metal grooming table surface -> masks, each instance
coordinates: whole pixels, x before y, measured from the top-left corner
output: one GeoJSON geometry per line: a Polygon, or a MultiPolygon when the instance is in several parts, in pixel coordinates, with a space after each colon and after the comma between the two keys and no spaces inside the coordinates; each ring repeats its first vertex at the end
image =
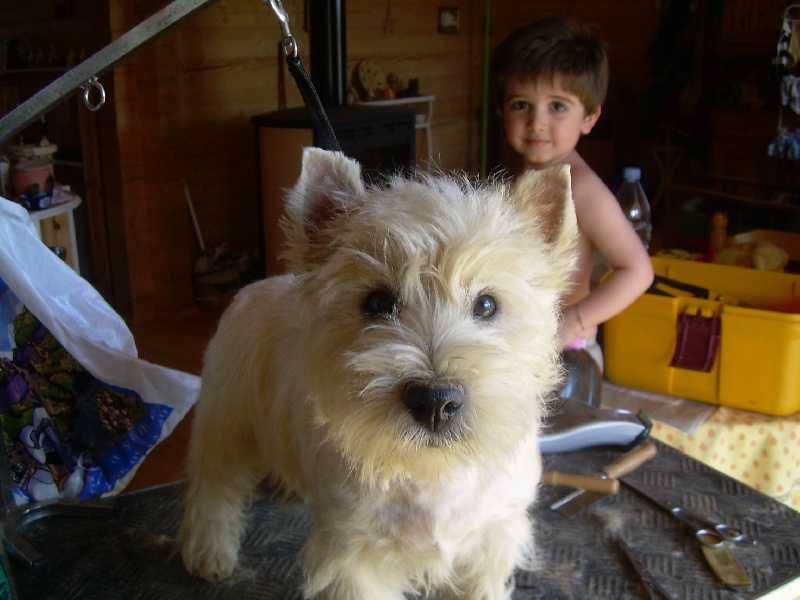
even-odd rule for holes
{"type": "MultiPolygon", "coordinates": [[[[710,516],[717,516],[759,539],[756,547],[731,547],[753,582],[753,588],[733,591],[722,587],[706,565],[697,542],[678,521],[623,486],[618,496],[609,496],[571,520],[547,507],[569,490],[542,486],[537,508],[531,509],[537,523],[541,570],[517,573],[514,599],[622,599],[645,598],[630,567],[613,542],[615,535],[624,538],[669,592],[682,600],[756,598],[800,575],[800,513],[660,443],[658,455],[629,477],[661,495],[710,516]]],[[[181,512],[179,483],[126,494],[107,501],[120,503],[124,514],[116,519],[95,519],[54,516],[29,523],[23,531],[25,538],[48,557],[49,571],[37,576],[12,560],[11,571],[17,597],[22,600],[73,599],[270,599],[283,600],[300,599],[298,554],[312,523],[303,505],[276,503],[263,496],[253,503],[250,524],[240,554],[240,568],[231,581],[213,585],[185,573],[174,543],[181,512]]],[[[621,454],[616,450],[596,449],[545,457],[545,467],[576,473],[598,470],[621,454]]]]}

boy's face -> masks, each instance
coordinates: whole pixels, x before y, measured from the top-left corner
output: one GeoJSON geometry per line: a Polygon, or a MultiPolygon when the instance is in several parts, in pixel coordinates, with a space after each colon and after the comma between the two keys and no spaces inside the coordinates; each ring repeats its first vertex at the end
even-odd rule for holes
{"type": "Polygon", "coordinates": [[[526,81],[511,77],[507,80],[502,114],[507,138],[512,147],[523,157],[527,167],[542,168],[564,163],[574,149],[581,135],[590,133],[600,114],[600,108],[588,115],[578,96],[564,90],[557,76],[552,85],[548,80],[526,81]]]}

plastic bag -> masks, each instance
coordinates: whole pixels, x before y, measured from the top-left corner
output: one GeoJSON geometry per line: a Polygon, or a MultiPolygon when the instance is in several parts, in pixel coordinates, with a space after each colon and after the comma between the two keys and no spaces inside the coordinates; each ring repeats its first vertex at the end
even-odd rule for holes
{"type": "Polygon", "coordinates": [[[15,503],[71,497],[94,497],[122,491],[152,447],[169,435],[195,402],[200,388],[200,377],[139,360],[132,334],[125,323],[97,291],[42,243],[25,208],[0,197],[0,414],[8,462],[15,503]]]}

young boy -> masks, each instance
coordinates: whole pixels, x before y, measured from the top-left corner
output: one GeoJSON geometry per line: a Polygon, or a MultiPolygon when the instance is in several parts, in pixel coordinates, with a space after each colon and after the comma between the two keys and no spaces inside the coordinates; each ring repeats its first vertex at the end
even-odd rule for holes
{"type": "Polygon", "coordinates": [[[570,166],[572,189],[579,229],[577,268],[571,275],[575,285],[564,304],[560,336],[563,348],[586,348],[603,369],[602,353],[596,341],[598,325],[622,311],[650,286],[653,278],[652,266],[646,250],[624,215],[614,195],[575,150],[580,137],[590,132],[600,116],[608,85],[608,61],[604,44],[575,21],[553,18],[538,21],[513,32],[497,48],[491,64],[500,115],[503,119],[506,136],[512,148],[522,156],[525,168],[539,169],[565,164],[570,166]],[[589,288],[596,250],[601,252],[613,270],[612,274],[593,289],[589,288]]]}

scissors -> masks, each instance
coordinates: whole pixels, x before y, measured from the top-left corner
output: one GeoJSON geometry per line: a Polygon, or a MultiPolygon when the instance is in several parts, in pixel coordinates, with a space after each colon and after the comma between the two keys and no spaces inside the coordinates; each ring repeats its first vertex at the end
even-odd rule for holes
{"type": "Polygon", "coordinates": [[[687,509],[658,497],[626,479],[619,479],[624,484],[671,514],[676,518],[694,530],[695,536],[703,545],[710,548],[721,547],[725,541],[756,546],[757,540],[735,528],[721,522],[715,522],[701,516],[687,509]]]}

